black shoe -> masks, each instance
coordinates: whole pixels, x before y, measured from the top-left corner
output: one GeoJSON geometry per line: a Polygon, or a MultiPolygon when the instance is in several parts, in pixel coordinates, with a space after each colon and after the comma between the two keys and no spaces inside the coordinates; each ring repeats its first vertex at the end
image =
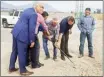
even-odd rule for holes
{"type": "Polygon", "coordinates": [[[69,57],[71,58],[73,57],[69,54],[65,54],[69,57]]]}
{"type": "Polygon", "coordinates": [[[32,73],[34,72],[27,71],[23,73],[20,73],[20,75],[26,76],[34,74],[32,73]]]}
{"type": "Polygon", "coordinates": [[[65,57],[63,56],[61,56],[61,58],[64,62],[65,61],[65,57]]]}
{"type": "Polygon", "coordinates": [[[45,65],[39,62],[39,66],[43,66],[45,65]]]}
{"type": "Polygon", "coordinates": [[[25,65],[28,66],[32,63],[30,62],[25,65]]]}
{"type": "Polygon", "coordinates": [[[80,54],[78,58],[81,58],[85,55],[82,54],[80,54]]]}
{"type": "Polygon", "coordinates": [[[92,56],[89,55],[90,58],[94,58],[96,57],[92,56]]]}
{"type": "Polygon", "coordinates": [[[38,64],[34,66],[32,66],[33,69],[42,67],[38,64]]]}
{"type": "Polygon", "coordinates": [[[48,60],[50,57],[51,56],[46,56],[45,60],[48,60]]]}
{"type": "Polygon", "coordinates": [[[17,71],[18,71],[19,68],[12,68],[14,69],[9,69],[9,73],[11,73],[17,71]]]}
{"type": "Polygon", "coordinates": [[[57,59],[56,55],[55,57],[54,55],[53,60],[56,61],[57,59]]]}

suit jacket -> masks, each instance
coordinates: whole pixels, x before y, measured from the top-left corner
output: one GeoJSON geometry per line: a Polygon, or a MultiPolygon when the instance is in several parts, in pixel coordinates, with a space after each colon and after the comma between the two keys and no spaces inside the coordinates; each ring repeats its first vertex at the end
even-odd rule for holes
{"type": "Polygon", "coordinates": [[[34,9],[35,8],[29,8],[25,10],[24,11],[21,15],[19,19],[15,25],[12,31],[13,36],[18,40],[20,40],[22,42],[29,44],[35,40],[35,30],[37,22],[37,14],[34,9]]]}

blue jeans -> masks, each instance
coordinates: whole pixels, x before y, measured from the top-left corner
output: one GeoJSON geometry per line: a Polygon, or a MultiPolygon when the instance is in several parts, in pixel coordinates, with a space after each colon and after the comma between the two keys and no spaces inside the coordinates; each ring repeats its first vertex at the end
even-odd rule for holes
{"type": "MultiPolygon", "coordinates": [[[[47,48],[48,43],[47,45],[48,41],[48,39],[43,37],[43,48],[45,52],[45,55],[48,56],[49,55],[48,46],[47,48]]],[[[57,49],[54,45],[55,42],[53,40],[53,49],[54,47],[53,52],[53,56],[57,56],[57,49]]]]}
{"type": "Polygon", "coordinates": [[[89,56],[92,56],[93,55],[93,51],[92,40],[92,33],[85,33],[81,32],[80,35],[80,44],[79,48],[80,54],[83,54],[84,49],[84,45],[86,37],[87,37],[88,45],[89,52],[89,56]]]}

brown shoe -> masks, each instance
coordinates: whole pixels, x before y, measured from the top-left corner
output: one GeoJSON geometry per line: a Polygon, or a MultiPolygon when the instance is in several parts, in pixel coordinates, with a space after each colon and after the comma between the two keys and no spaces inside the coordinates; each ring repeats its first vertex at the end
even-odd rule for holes
{"type": "Polygon", "coordinates": [[[19,68],[12,68],[14,69],[9,69],[9,73],[11,73],[17,71],[18,71],[19,68]]]}
{"type": "Polygon", "coordinates": [[[24,76],[28,76],[34,74],[33,72],[27,71],[23,73],[20,73],[20,75],[24,76]]]}

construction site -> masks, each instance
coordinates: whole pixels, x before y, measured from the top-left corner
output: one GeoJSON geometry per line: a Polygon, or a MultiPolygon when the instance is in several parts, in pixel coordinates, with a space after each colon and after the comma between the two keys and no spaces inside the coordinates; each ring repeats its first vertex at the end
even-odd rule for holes
{"type": "MultiPolygon", "coordinates": [[[[103,17],[104,15],[102,11],[101,10],[99,11],[97,10],[90,14],[93,16],[96,22],[95,29],[93,33],[93,43],[94,57],[96,58],[89,58],[88,55],[88,45],[87,40],[86,38],[84,49],[84,57],[82,58],[78,58],[79,54],[80,36],[80,32],[77,25],[78,21],[79,18],[83,15],[84,15],[85,7],[84,5],[85,1],[76,1],[75,4],[75,9],[74,13],[73,11],[69,13],[70,12],[49,12],[49,18],[47,19],[52,19],[54,17],[58,17],[59,21],[60,21],[65,17],[69,16],[70,15],[74,16],[76,20],[75,24],[72,29],[72,34],[69,35],[68,47],[70,54],[74,57],[69,59],[71,59],[71,61],[66,57],[65,56],[66,60],[64,61],[63,62],[60,58],[60,50],[58,50],[57,54],[57,61],[53,61],[52,59],[53,53],[53,47],[51,42],[48,42],[48,47],[51,58],[47,60],[44,60],[45,56],[44,50],[43,49],[42,32],[39,32],[38,37],[39,35],[40,49],[40,62],[44,63],[44,67],[39,68],[35,69],[31,69],[31,66],[26,67],[28,70],[33,71],[34,71],[34,74],[30,76],[103,76],[104,71],[103,68],[103,54],[104,56],[103,49],[103,21],[104,21],[103,17]]],[[[2,24],[1,25],[1,76],[20,76],[18,71],[11,74],[8,73],[8,69],[10,57],[12,50],[12,37],[11,32],[12,28],[4,28],[2,24]]],[[[19,67],[18,62],[18,60],[17,59],[16,66],[17,67],[19,67]]]]}

